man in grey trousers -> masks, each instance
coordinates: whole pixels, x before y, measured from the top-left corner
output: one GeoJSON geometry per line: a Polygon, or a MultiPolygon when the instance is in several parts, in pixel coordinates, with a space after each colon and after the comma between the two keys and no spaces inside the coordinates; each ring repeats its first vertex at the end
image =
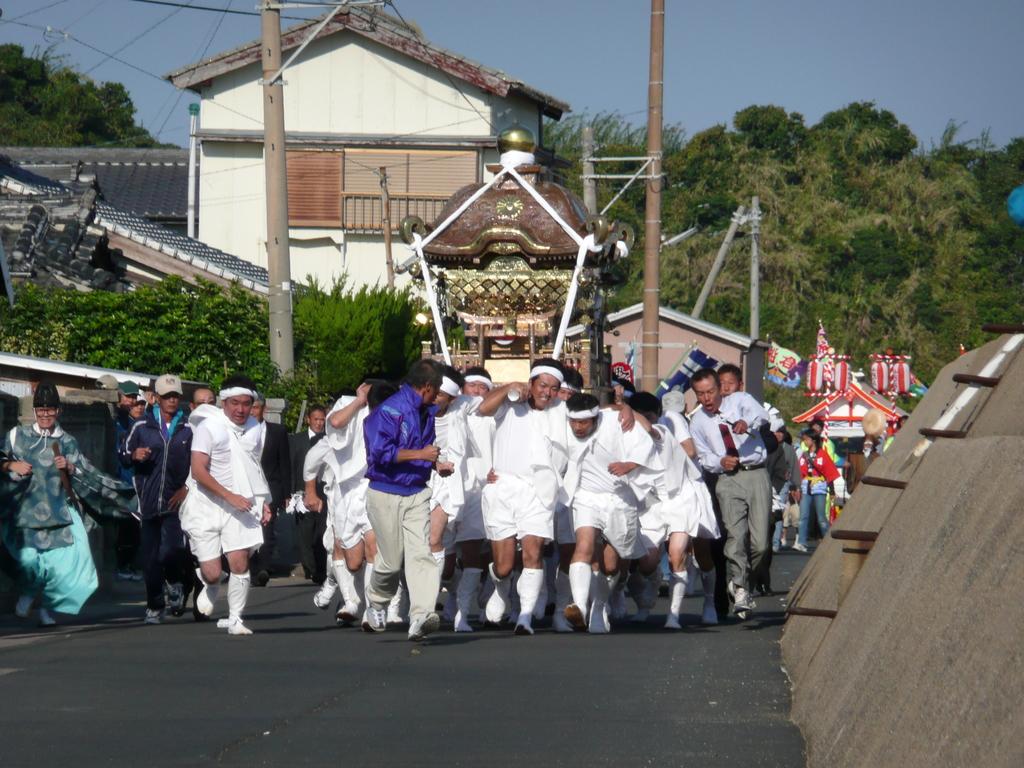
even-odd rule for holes
{"type": "Polygon", "coordinates": [[[367,417],[364,423],[369,487],[367,494],[367,510],[370,524],[376,536],[378,550],[371,579],[366,587],[367,609],[364,626],[377,633],[386,629],[386,607],[398,589],[403,565],[410,596],[409,640],[418,641],[439,628],[439,619],[434,608],[440,585],[440,573],[429,547],[430,492],[428,484],[433,468],[443,475],[452,471],[452,465],[438,462],[439,450],[435,443],[435,425],[431,407],[443,381],[440,366],[432,360],[420,360],[413,365],[399,391],[385,401],[367,417]]]}
{"type": "Polygon", "coordinates": [[[718,375],[711,369],[702,369],[691,377],[691,385],[701,407],[692,417],[690,427],[702,469],[717,476],[715,490],[726,531],[725,556],[727,561],[728,591],[734,602],[733,609],[742,619],[755,607],[750,595],[750,573],[758,574],[758,582],[767,582],[766,570],[769,564],[770,538],[771,486],[766,468],[767,452],[757,427],[769,419],[767,412],[753,397],[741,391],[722,397],[718,375]]]}

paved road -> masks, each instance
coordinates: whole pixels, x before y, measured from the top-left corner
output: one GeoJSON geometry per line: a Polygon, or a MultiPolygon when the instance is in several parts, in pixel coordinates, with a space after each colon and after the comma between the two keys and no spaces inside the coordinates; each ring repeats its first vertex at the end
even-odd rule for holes
{"type": "MultiPolygon", "coordinates": [[[[647,626],[618,628],[609,636],[559,635],[544,630],[531,638],[515,638],[510,631],[481,631],[468,636],[442,632],[419,646],[406,641],[404,631],[375,635],[332,627],[331,615],[314,611],[309,585],[287,580],[252,592],[248,623],[257,634],[233,639],[210,624],[195,625],[189,616],[157,627],[141,625],[138,606],[108,605],[92,609],[99,625],[44,631],[17,629],[6,616],[0,624],[0,767],[37,766],[184,766],[213,763],[226,766],[293,766],[343,764],[374,766],[604,766],[803,766],[803,739],[788,719],[789,697],[778,654],[783,595],[760,599],[755,619],[708,628],[697,625],[701,597],[686,599],[686,628],[677,634],[659,629],[660,615],[647,626]]],[[[807,558],[786,553],[775,558],[775,587],[785,590],[807,558]]]]}

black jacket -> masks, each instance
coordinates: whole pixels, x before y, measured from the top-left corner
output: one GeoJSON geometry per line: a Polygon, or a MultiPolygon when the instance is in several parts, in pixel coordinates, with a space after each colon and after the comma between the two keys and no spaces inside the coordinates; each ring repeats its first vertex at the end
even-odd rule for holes
{"type": "Polygon", "coordinates": [[[289,435],[291,459],[291,493],[304,491],[303,472],[303,466],[310,447],[321,439],[323,435],[318,435],[314,438],[309,438],[308,429],[305,429],[301,432],[289,435]]]}
{"type": "Polygon", "coordinates": [[[292,467],[289,448],[289,436],[286,428],[281,424],[265,422],[266,429],[261,458],[261,465],[271,493],[271,507],[276,513],[282,509],[291,491],[292,481],[292,467]]]}
{"type": "Polygon", "coordinates": [[[138,498],[139,509],[138,514],[142,519],[149,519],[168,512],[167,505],[172,495],[184,486],[190,471],[192,434],[186,412],[179,411],[169,436],[165,439],[159,421],[158,410],[151,408],[146,411],[145,416],[134,423],[121,449],[119,457],[123,466],[134,468],[134,483],[138,498]],[[151,450],[149,458],[143,461],[133,461],[131,456],[135,449],[145,446],[151,450]]]}

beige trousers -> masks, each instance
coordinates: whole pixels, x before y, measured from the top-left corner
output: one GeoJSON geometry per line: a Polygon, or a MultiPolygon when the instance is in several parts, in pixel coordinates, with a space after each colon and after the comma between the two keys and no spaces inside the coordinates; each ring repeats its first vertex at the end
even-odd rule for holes
{"type": "Polygon", "coordinates": [[[367,601],[375,607],[384,608],[396,593],[404,566],[410,601],[410,620],[419,619],[434,611],[440,584],[440,574],[437,563],[429,548],[430,490],[427,488],[412,496],[402,496],[369,489],[367,493],[367,511],[370,524],[376,536],[377,552],[371,579],[366,588],[367,601]]]}

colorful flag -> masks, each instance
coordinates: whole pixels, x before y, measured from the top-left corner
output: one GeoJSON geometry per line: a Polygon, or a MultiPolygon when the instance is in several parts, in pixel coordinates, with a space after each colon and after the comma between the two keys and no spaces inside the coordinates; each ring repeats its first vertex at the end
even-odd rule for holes
{"type": "Polygon", "coordinates": [[[908,393],[912,397],[922,397],[928,392],[928,386],[926,385],[912,373],[911,376],[911,382],[908,393]]]}
{"type": "Polygon", "coordinates": [[[690,386],[690,379],[694,373],[703,368],[709,368],[713,369],[717,367],[718,361],[704,353],[698,348],[694,347],[682,361],[674,374],[660,383],[655,393],[659,398],[667,392],[676,388],[684,393],[690,386]]]}
{"type": "Polygon", "coordinates": [[[820,320],[819,321],[819,328],[817,336],[816,351],[815,356],[823,366],[823,377],[825,385],[829,385],[833,382],[834,376],[834,359],[833,361],[834,350],[830,345],[828,341],[826,332],[820,320]]]}
{"type": "Polygon", "coordinates": [[[799,386],[802,371],[806,368],[806,364],[799,355],[791,350],[782,347],[773,341],[767,353],[765,378],[770,381],[783,387],[792,388],[799,386]]]}

